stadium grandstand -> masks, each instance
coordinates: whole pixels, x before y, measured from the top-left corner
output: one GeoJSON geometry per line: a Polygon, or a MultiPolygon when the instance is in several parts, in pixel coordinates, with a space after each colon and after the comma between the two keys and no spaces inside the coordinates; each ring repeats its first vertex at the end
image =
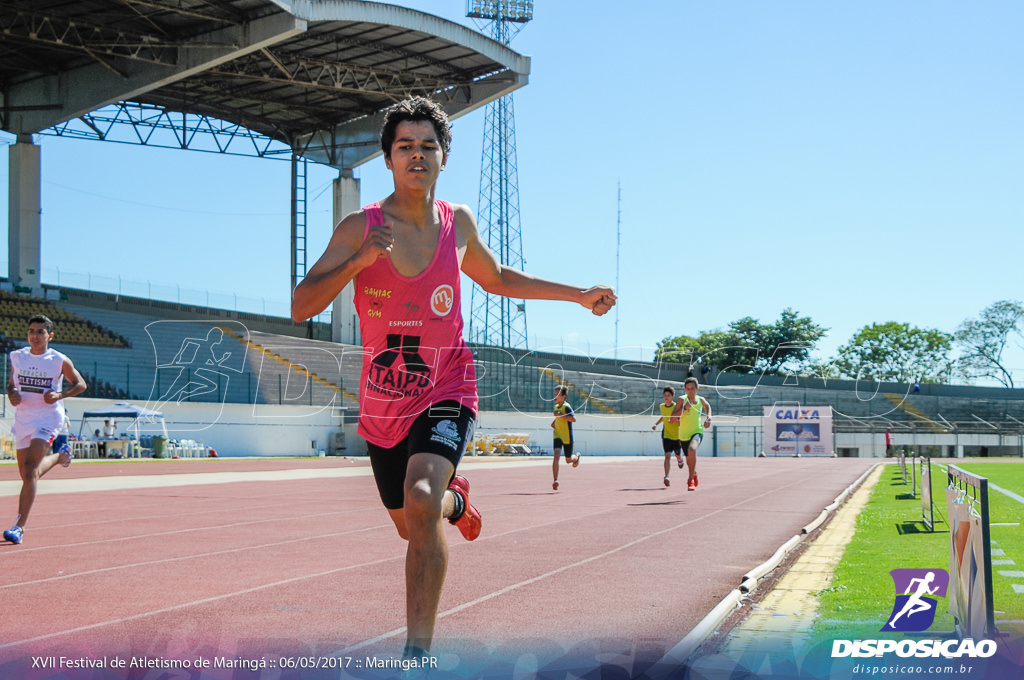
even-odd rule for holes
{"type": "MultiPolygon", "coordinates": [[[[4,83],[0,128],[17,139],[9,148],[9,257],[7,279],[0,284],[0,349],[6,353],[24,344],[27,317],[42,312],[56,322],[54,347],[68,354],[86,378],[93,399],[143,402],[167,412],[172,429],[208,430],[220,450],[238,454],[303,453],[323,447],[326,437],[350,431],[359,408],[361,348],[338,340],[358,340],[350,288],[336,299],[328,322],[293,323],[290,319],[58,285],[42,281],[40,169],[43,151],[34,136],[43,135],[285,159],[292,161],[292,284],[306,275],[306,163],[322,163],[340,171],[334,186],[335,221],[363,203],[353,169],[380,153],[377,135],[385,109],[399,99],[420,94],[440,100],[453,120],[527,85],[531,59],[465,26],[409,9],[377,3],[256,0],[125,3],[117,0],[88,0],[82,2],[0,3],[5,40],[15,46],[0,55],[0,83],[4,83]],[[220,404],[217,412],[182,407],[220,404]]],[[[896,445],[935,455],[1021,454],[1024,437],[1024,398],[1019,390],[927,385],[913,395],[907,386],[710,373],[700,377],[715,415],[713,431],[701,455],[758,455],[764,408],[784,403],[832,407],[836,454],[854,456],[879,456],[881,434],[892,432],[896,445]]],[[[661,453],[650,427],[664,384],[681,385],[687,367],[475,346],[481,403],[480,436],[510,433],[538,448],[550,440],[550,400],[555,384],[567,384],[572,406],[583,416],[578,426],[587,453],[661,453]]]]}
{"type": "MultiPolygon", "coordinates": [[[[56,321],[54,347],[71,355],[90,385],[90,397],[150,403],[243,404],[345,409],[345,422],[352,424],[359,409],[359,378],[363,354],[360,346],[330,342],[330,323],[297,324],[284,318],[67,288],[45,287],[43,297],[0,290],[0,319],[4,353],[25,345],[25,319],[40,312],[56,321]]],[[[889,430],[902,450],[938,456],[977,455],[1021,455],[1024,438],[1024,397],[1019,390],[965,386],[925,385],[915,394],[909,385],[730,374],[713,371],[702,377],[701,395],[709,400],[715,417],[712,445],[701,450],[706,455],[758,455],[760,421],[766,407],[781,405],[830,406],[833,413],[837,452],[841,455],[879,455],[878,438],[889,430]],[[727,446],[725,440],[736,441],[738,433],[745,446],[727,446]]],[[[483,434],[487,432],[488,414],[503,414],[502,422],[519,417],[539,421],[515,429],[544,433],[537,416],[550,413],[553,387],[567,384],[574,409],[589,420],[629,431],[649,428],[664,384],[680,387],[687,374],[685,364],[655,363],[475,346],[483,434]]],[[[534,443],[547,439],[538,433],[534,443]]],[[[592,443],[592,452],[603,452],[592,443]]]]}

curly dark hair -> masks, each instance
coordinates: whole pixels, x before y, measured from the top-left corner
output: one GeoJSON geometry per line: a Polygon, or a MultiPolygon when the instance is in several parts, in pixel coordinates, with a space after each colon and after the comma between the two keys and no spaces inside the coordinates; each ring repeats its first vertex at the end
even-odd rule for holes
{"type": "Polygon", "coordinates": [[[452,136],[448,116],[439,104],[429,99],[421,97],[415,97],[401,102],[386,112],[381,132],[381,146],[386,158],[390,158],[391,149],[395,139],[396,130],[399,124],[406,121],[413,122],[426,121],[431,123],[437,135],[443,153],[447,155],[450,149],[452,136]]]}
{"type": "Polygon", "coordinates": [[[46,316],[41,314],[32,315],[28,320],[28,325],[35,323],[39,323],[44,325],[47,332],[52,334],[54,326],[52,320],[46,316]]]}

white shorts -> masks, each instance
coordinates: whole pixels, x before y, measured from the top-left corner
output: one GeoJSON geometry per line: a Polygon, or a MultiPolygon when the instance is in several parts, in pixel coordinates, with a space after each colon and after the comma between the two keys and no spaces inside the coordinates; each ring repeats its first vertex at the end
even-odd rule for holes
{"type": "Polygon", "coordinates": [[[63,424],[63,418],[58,418],[48,422],[40,420],[24,423],[15,422],[11,432],[16,441],[16,450],[27,449],[32,439],[39,439],[45,441],[48,447],[60,431],[63,424]]]}

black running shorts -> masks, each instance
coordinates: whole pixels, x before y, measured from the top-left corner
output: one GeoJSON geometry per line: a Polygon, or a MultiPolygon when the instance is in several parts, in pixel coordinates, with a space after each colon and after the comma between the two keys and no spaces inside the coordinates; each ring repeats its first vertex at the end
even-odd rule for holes
{"type": "Polygon", "coordinates": [[[394,447],[386,448],[367,442],[368,453],[381,500],[387,509],[399,509],[404,507],[405,478],[408,462],[411,456],[418,453],[429,453],[441,456],[457,467],[473,435],[475,426],[475,412],[456,401],[444,401],[432,406],[414,421],[407,436],[394,447]]]}
{"type": "Polygon", "coordinates": [[[663,437],[662,439],[663,445],[663,451],[666,453],[679,453],[681,449],[681,444],[680,440],[676,439],[671,439],[663,437]]]}
{"type": "Polygon", "coordinates": [[[698,447],[702,441],[702,434],[698,433],[695,434],[689,439],[681,442],[681,449],[684,454],[689,452],[692,442],[698,447]]]}

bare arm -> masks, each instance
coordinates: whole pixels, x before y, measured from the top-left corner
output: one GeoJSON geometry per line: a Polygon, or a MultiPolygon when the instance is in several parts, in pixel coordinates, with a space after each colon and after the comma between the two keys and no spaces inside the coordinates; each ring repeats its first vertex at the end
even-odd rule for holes
{"type": "Polygon", "coordinates": [[[711,407],[710,403],[704,398],[700,397],[701,401],[703,402],[706,415],[704,427],[710,426],[711,418],[712,414],[711,407]]]}
{"type": "Polygon", "coordinates": [[[11,405],[17,407],[21,402],[21,396],[14,381],[13,375],[14,375],[13,367],[9,367],[8,376],[7,392],[8,400],[10,401],[11,405]]]}
{"type": "Polygon", "coordinates": [[[87,390],[87,385],[84,379],[74,366],[70,359],[65,359],[62,366],[62,374],[69,383],[67,388],[59,392],[49,391],[44,394],[44,402],[51,404],[59,400],[79,395],[87,390]]]}
{"type": "Polygon", "coordinates": [[[345,217],[335,231],[325,251],[294,290],[292,300],[292,319],[297,322],[308,319],[323,311],[358,273],[375,262],[379,257],[389,257],[394,243],[390,223],[373,227],[363,239],[366,228],[365,214],[360,210],[345,217]]]}
{"type": "Polygon", "coordinates": [[[455,220],[462,257],[461,269],[488,293],[523,299],[539,299],[577,302],[599,316],[608,312],[615,303],[616,297],[612,288],[608,286],[596,286],[585,289],[532,276],[521,271],[502,265],[481,239],[472,212],[465,206],[453,206],[455,210],[455,220]]]}

